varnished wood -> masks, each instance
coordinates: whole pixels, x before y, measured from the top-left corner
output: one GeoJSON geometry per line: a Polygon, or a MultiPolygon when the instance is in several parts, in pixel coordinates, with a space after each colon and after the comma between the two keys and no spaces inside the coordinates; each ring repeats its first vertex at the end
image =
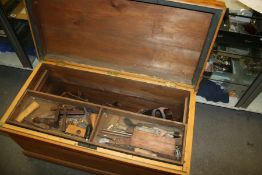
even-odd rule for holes
{"type": "MultiPolygon", "coordinates": [[[[96,169],[82,165],[76,164],[76,163],[63,160],[54,158],[52,157],[37,153],[26,151],[24,149],[23,153],[25,156],[32,157],[34,158],[43,160],[54,163],[73,168],[88,172],[95,173],[98,175],[103,175],[105,174],[112,175],[112,173],[106,172],[102,170],[98,169],[96,169]]],[[[114,172],[113,175],[115,175],[114,172]]]]}
{"type": "Polygon", "coordinates": [[[189,97],[186,97],[185,100],[184,105],[183,118],[183,123],[186,124],[187,122],[188,117],[187,119],[188,115],[189,101],[189,97]]]}
{"type": "Polygon", "coordinates": [[[49,144],[45,142],[30,139],[30,138],[12,135],[11,136],[22,148],[28,152],[40,155],[54,159],[58,160],[67,162],[70,164],[77,164],[78,166],[82,166],[94,173],[103,174],[116,174],[123,175],[121,174],[130,175],[137,174],[150,175],[154,174],[155,175],[164,175],[164,174],[168,175],[169,173],[162,172],[158,170],[151,170],[145,167],[137,166],[131,166],[128,164],[111,159],[108,159],[103,157],[85,153],[74,150],[57,145],[49,144]]]}
{"type": "Polygon", "coordinates": [[[225,7],[225,5],[224,0],[169,0],[171,1],[183,3],[195,5],[204,5],[202,6],[218,9],[222,9],[222,11],[225,7]]]}
{"type": "Polygon", "coordinates": [[[131,145],[137,148],[140,148],[153,151],[159,153],[166,154],[164,155],[174,156],[175,149],[176,145],[176,142],[174,138],[170,138],[161,136],[155,136],[154,134],[134,129],[133,136],[132,134],[131,141],[131,145]]]}
{"type": "Polygon", "coordinates": [[[22,111],[21,111],[15,120],[18,122],[22,122],[24,119],[25,118],[31,114],[32,113],[39,108],[40,105],[36,102],[33,102],[28,106],[22,111]]]}
{"type": "Polygon", "coordinates": [[[182,171],[181,167],[156,161],[145,159],[140,157],[132,156],[125,154],[100,148],[95,152],[89,149],[77,146],[73,146],[78,144],[71,141],[70,142],[64,139],[53,137],[49,135],[40,133],[38,134],[33,134],[37,132],[35,132],[28,130],[18,128],[20,127],[16,127],[6,124],[5,123],[5,127],[1,128],[1,130],[9,133],[13,133],[14,135],[23,136],[34,139],[46,142],[50,144],[54,144],[75,149],[81,151],[101,156],[126,162],[126,161],[130,164],[134,164],[142,166],[146,166],[146,167],[160,170],[165,171],[172,173],[182,171]],[[27,133],[28,131],[28,134],[24,134],[27,133]]]}
{"type": "MultiPolygon", "coordinates": [[[[51,100],[53,104],[61,103],[70,105],[83,106],[97,111],[98,116],[102,116],[100,110],[105,110],[105,109],[117,112],[121,112],[123,116],[124,115],[129,116],[132,118],[149,122],[161,124],[165,126],[171,125],[184,130],[184,126],[181,123],[177,122],[170,121],[162,119],[154,118],[146,116],[139,114],[131,113],[113,108],[95,104],[87,102],[83,102],[76,100],[71,99],[57,96],[43,93],[35,91],[28,90],[24,96],[22,101],[18,104],[18,106],[11,115],[8,120],[8,123],[11,124],[25,128],[45,133],[52,135],[58,136],[63,138],[67,138],[76,141],[90,143],[90,142],[82,138],[72,136],[59,132],[60,131],[48,130],[43,129],[33,126],[27,124],[29,123],[19,123],[15,121],[14,121],[21,112],[27,105],[31,103],[32,99],[35,99],[35,102],[38,102],[38,104],[41,104],[41,109],[38,110],[38,113],[44,113],[48,108],[49,110],[50,106],[43,107],[43,105],[41,101],[49,101],[51,100]],[[98,113],[99,110],[99,115],[98,113]]],[[[96,132],[96,126],[93,130],[93,132],[96,132]]],[[[91,138],[93,138],[95,134],[92,134],[91,138]]],[[[99,123],[103,123],[103,121],[99,121],[99,123]]],[[[36,115],[38,114],[33,114],[36,115]]]]}
{"type": "MultiPolygon", "coordinates": [[[[153,100],[160,101],[162,102],[163,100],[167,102],[184,101],[184,98],[188,95],[187,91],[171,88],[149,84],[141,82],[133,81],[126,79],[119,78],[114,76],[103,75],[84,71],[71,69],[61,66],[53,66],[46,63],[46,69],[48,70],[50,79],[48,79],[52,81],[50,84],[47,80],[46,85],[52,86],[52,84],[53,82],[55,87],[55,85],[61,83],[65,83],[70,84],[81,87],[89,87],[89,88],[118,93],[136,97],[145,98],[147,97],[153,100]]],[[[54,92],[60,90],[57,88],[55,88],[54,92]]]]}
{"type": "Polygon", "coordinates": [[[185,100],[184,100],[189,94],[187,91],[170,88],[163,86],[157,86],[135,81],[119,78],[112,76],[91,73],[86,71],[76,70],[59,66],[53,66],[48,64],[44,64],[43,67],[36,76],[29,88],[31,89],[35,89],[44,73],[48,71],[48,77],[43,84],[46,84],[39,91],[57,95],[61,95],[65,91],[76,93],[81,92],[85,98],[94,103],[102,105],[111,105],[116,102],[120,104],[119,108],[134,112],[139,112],[142,108],[143,110],[157,108],[163,106],[170,108],[174,115],[174,118],[178,121],[183,121],[184,106],[185,100]],[[35,86],[32,84],[36,83],[35,86]]]}
{"type": "MultiPolygon", "coordinates": [[[[0,122],[0,130],[9,133],[14,140],[24,149],[25,154],[57,163],[100,174],[189,174],[191,162],[196,91],[196,87],[191,84],[192,76],[198,63],[198,59],[209,28],[212,15],[207,13],[141,3],[133,1],[121,0],[101,0],[95,1],[83,0],[75,1],[71,0],[59,1],[30,0],[32,7],[32,14],[36,20],[30,21],[30,27],[36,27],[45,58],[45,64],[41,63],[34,71],[20,91],[0,122]],[[102,103],[113,100],[114,95],[117,99],[123,99],[124,95],[128,95],[126,102],[136,103],[133,97],[152,101],[148,103],[144,101],[146,107],[156,103],[174,106],[178,105],[184,115],[182,120],[185,124],[184,155],[183,165],[180,166],[102,148],[92,149],[81,146],[78,142],[68,139],[23,128],[6,123],[7,119],[13,115],[17,105],[24,98],[27,88],[55,94],[53,90],[58,87],[66,86],[65,90],[72,90],[81,86],[83,91],[94,92],[99,99],[104,95],[102,91],[110,92],[105,101],[100,100],[96,103],[102,103]],[[48,68],[52,77],[42,75],[48,68]],[[86,77],[91,78],[91,86],[86,81],[86,77]],[[58,86],[55,80],[60,80],[61,86],[58,86]]],[[[217,9],[224,11],[223,3],[213,0],[172,0],[177,2],[217,9]]],[[[49,94],[50,99],[56,97],[49,94]]],[[[130,110],[135,110],[134,106],[130,110]]]]}
{"type": "Polygon", "coordinates": [[[194,127],[195,112],[196,98],[196,94],[197,93],[193,92],[190,97],[189,110],[187,125],[186,135],[185,146],[184,158],[185,164],[184,162],[183,170],[187,172],[190,172],[191,165],[192,147],[193,143],[194,127]]]}
{"type": "Polygon", "coordinates": [[[82,0],[78,1],[68,0],[61,2],[56,1],[37,0],[37,4],[32,0],[33,11],[36,13],[36,20],[41,22],[38,26],[38,30],[47,55],[55,57],[57,59],[72,61],[92,65],[139,73],[162,78],[169,80],[191,84],[192,79],[199,60],[211,21],[212,14],[189,10],[124,0],[106,0],[92,1],[82,0]]]}
{"type": "Polygon", "coordinates": [[[40,68],[41,68],[42,64],[41,61],[34,69],[34,70],[30,75],[16,96],[7,110],[1,118],[0,122],[0,126],[4,124],[13,111],[13,110],[16,106],[18,103],[22,98],[25,93],[26,89],[30,86],[30,84],[34,78],[40,68]]]}
{"type": "MultiPolygon", "coordinates": [[[[7,124],[3,124],[0,128],[0,130],[17,135],[23,136],[37,140],[41,140],[45,142],[50,143],[61,145],[65,146],[63,147],[68,147],[86,152],[86,151],[92,154],[103,156],[128,163],[129,164],[133,164],[141,166],[145,166],[149,168],[161,170],[161,171],[166,172],[182,174],[185,172],[181,171],[181,167],[157,161],[145,159],[140,157],[133,156],[127,155],[129,154],[117,153],[117,152],[104,149],[99,149],[96,151],[91,150],[84,148],[79,147],[76,142],[50,135],[17,127],[7,124]]],[[[185,165],[190,162],[191,150],[187,150],[189,155],[185,161],[184,165],[185,165]]],[[[15,107],[15,105],[10,107],[6,114],[11,114],[15,107]]],[[[20,92],[17,98],[22,98],[25,92],[25,90],[20,92]]],[[[189,119],[193,117],[194,117],[194,113],[191,113],[191,111],[189,108],[189,119]]],[[[191,100],[193,90],[192,89],[188,89],[191,95],[190,94],[190,98],[191,100]]],[[[36,71],[40,71],[39,67],[38,70],[33,71],[34,76],[36,75],[36,71]]],[[[195,103],[194,99],[189,101],[194,104],[195,103]]],[[[69,65],[65,65],[66,67],[70,66],[69,65]]],[[[33,77],[29,80],[32,81],[33,77]]],[[[72,66],[73,69],[76,66],[72,66]]],[[[88,71],[93,71],[92,69],[88,71]]],[[[187,134],[186,138],[186,140],[188,136],[187,134]]],[[[16,103],[18,102],[17,100],[16,103]]]]}
{"type": "Polygon", "coordinates": [[[40,77],[37,81],[33,89],[34,90],[38,90],[42,89],[42,88],[44,85],[48,76],[48,71],[46,70],[42,73],[41,73],[40,77]]]}
{"type": "Polygon", "coordinates": [[[83,64],[76,63],[63,60],[63,61],[50,57],[46,57],[44,62],[50,65],[57,66],[61,66],[67,68],[69,68],[75,70],[79,70],[89,72],[115,77],[142,82],[157,85],[174,88],[181,90],[192,91],[194,91],[194,86],[177,82],[175,82],[146,75],[142,74],[126,72],[127,71],[122,71],[106,68],[105,68],[94,66],[83,64]]]}

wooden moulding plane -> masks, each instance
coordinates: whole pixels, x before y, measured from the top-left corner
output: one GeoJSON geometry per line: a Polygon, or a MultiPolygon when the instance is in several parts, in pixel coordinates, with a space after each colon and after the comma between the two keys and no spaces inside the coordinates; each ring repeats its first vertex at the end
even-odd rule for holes
{"type": "MultiPolygon", "coordinates": [[[[22,148],[25,155],[38,158],[98,174],[107,174],[111,175],[122,174],[190,174],[194,122],[196,94],[201,78],[225,12],[224,4],[218,1],[194,0],[175,0],[171,1],[159,0],[143,0],[139,1],[117,0],[77,0],[25,0],[27,11],[35,45],[40,61],[13,101],[7,111],[1,119],[0,130],[9,134],[22,148]],[[134,151],[125,151],[121,148],[115,148],[97,143],[96,137],[105,129],[103,111],[108,111],[118,116],[124,116],[130,120],[148,123],[164,128],[180,128],[183,133],[183,139],[175,140],[164,138],[157,138],[161,145],[167,144],[167,151],[157,150],[153,153],[147,150],[141,139],[142,132],[138,124],[134,125],[131,138],[127,142],[136,147],[134,151]],[[87,132],[72,125],[67,129],[68,134],[31,126],[26,123],[28,116],[39,114],[39,111],[46,111],[49,104],[64,104],[91,108],[96,119],[90,123],[93,129],[87,140],[81,132],[87,132]],[[151,117],[138,113],[141,109],[152,109],[167,106],[175,117],[174,121],[151,117]],[[158,153],[170,154],[176,148],[171,144],[179,144],[183,145],[181,162],[168,161],[164,158],[153,158],[158,153]],[[78,132],[78,136],[71,135],[78,132]]],[[[145,134],[149,140],[151,149],[156,149],[152,134],[145,134]]],[[[111,126],[106,126],[106,132],[110,133],[111,126]]],[[[151,129],[144,127],[146,131],[151,129]]]]}

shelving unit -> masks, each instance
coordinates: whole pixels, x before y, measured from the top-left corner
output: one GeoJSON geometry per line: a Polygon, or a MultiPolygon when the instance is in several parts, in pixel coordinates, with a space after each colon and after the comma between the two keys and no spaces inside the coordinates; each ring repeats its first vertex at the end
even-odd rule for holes
{"type": "Polygon", "coordinates": [[[13,66],[17,67],[32,68],[32,64],[36,58],[32,38],[31,36],[29,24],[28,24],[26,11],[22,1],[16,0],[1,0],[0,8],[1,12],[0,29],[0,51],[4,53],[0,62],[1,64],[13,66]],[[12,59],[8,59],[8,57],[12,57],[12,59]],[[16,55],[12,53],[15,51],[16,55]],[[15,58],[17,54],[18,59],[15,58]]]}
{"type": "MultiPolygon", "coordinates": [[[[204,81],[209,81],[219,86],[224,93],[228,95],[228,102],[219,103],[219,98],[216,102],[206,100],[205,97],[199,95],[199,102],[201,102],[221,105],[227,107],[242,107],[244,108],[248,105],[243,106],[243,100],[247,99],[247,92],[255,83],[254,82],[261,73],[262,69],[262,15],[254,11],[252,16],[247,16],[235,14],[227,12],[220,30],[214,47],[210,57],[208,65],[206,69],[204,79],[200,88],[206,88],[204,81]],[[238,19],[241,22],[237,22],[238,19]]],[[[256,95],[257,97],[262,90],[258,90],[256,95]]],[[[211,92],[215,95],[215,92],[211,92]]]]}

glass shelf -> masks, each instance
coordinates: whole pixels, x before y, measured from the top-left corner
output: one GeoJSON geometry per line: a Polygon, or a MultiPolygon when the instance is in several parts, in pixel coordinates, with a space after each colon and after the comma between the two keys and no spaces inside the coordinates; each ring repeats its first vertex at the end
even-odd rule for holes
{"type": "Polygon", "coordinates": [[[237,85],[249,87],[251,84],[262,70],[262,59],[258,59],[247,57],[243,57],[246,58],[241,57],[237,58],[235,57],[231,57],[230,54],[227,54],[213,53],[210,58],[209,62],[209,66],[206,72],[205,77],[210,79],[211,80],[219,81],[220,82],[231,83],[237,85]]]}

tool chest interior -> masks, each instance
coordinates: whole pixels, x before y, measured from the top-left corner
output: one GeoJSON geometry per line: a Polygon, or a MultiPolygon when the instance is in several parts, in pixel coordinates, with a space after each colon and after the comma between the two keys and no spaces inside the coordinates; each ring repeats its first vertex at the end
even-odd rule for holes
{"type": "Polygon", "coordinates": [[[22,147],[25,154],[38,158],[100,174],[188,174],[190,169],[193,135],[196,93],[208,57],[224,13],[224,5],[213,1],[207,4],[201,1],[157,1],[99,0],[95,1],[87,0],[51,0],[27,0],[25,4],[27,8],[31,27],[38,55],[41,60],[1,120],[0,129],[9,134],[22,147]],[[35,143],[40,149],[33,148],[30,143],[35,143]]]}
{"type": "Polygon", "coordinates": [[[140,82],[86,71],[76,70],[48,64],[43,64],[29,86],[23,97],[8,120],[8,123],[30,129],[89,144],[95,148],[96,146],[114,150],[174,164],[183,164],[184,146],[186,132],[189,92],[177,89],[140,82]],[[146,115],[142,112],[144,111],[165,106],[171,115],[167,118],[146,115]],[[22,120],[17,120],[18,116],[29,107],[33,102],[38,104],[33,111],[22,120]]]}

